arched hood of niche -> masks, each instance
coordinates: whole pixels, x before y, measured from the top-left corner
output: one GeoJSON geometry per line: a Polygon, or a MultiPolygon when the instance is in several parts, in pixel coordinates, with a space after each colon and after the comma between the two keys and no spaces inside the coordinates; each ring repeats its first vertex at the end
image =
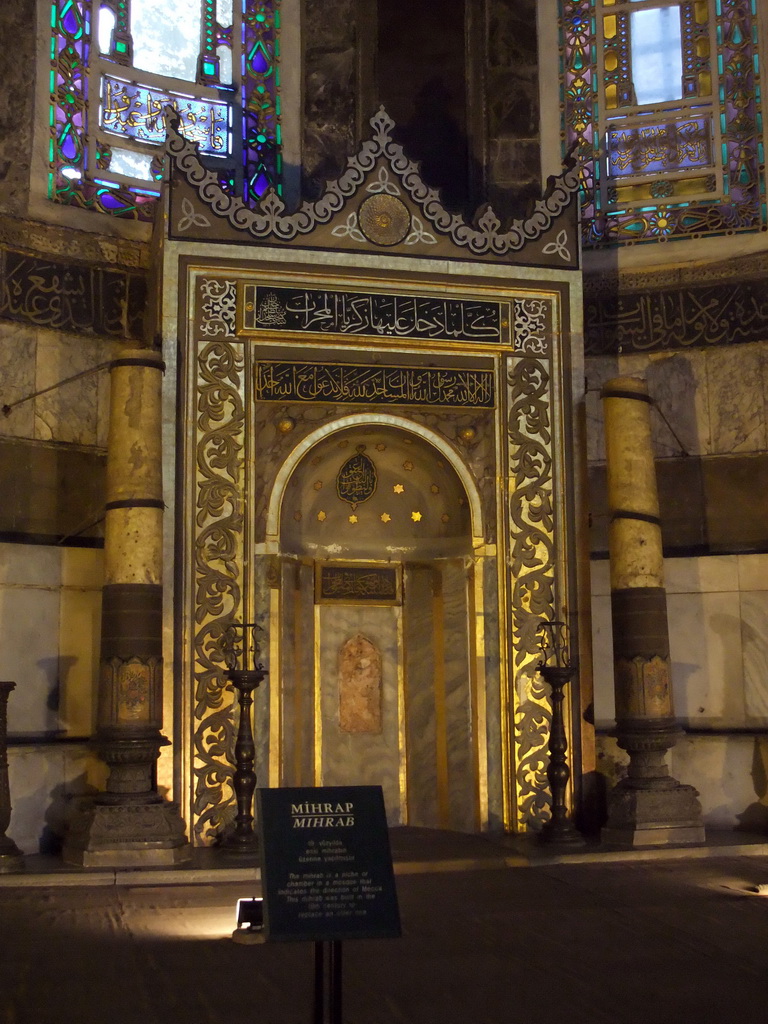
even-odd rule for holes
{"type": "Polygon", "coordinates": [[[327,423],[304,439],[287,459],[275,481],[268,512],[267,533],[269,546],[287,553],[322,559],[358,558],[384,560],[467,556],[482,542],[483,530],[480,500],[474,480],[455,449],[444,438],[429,429],[398,417],[378,413],[347,416],[327,423]]]}

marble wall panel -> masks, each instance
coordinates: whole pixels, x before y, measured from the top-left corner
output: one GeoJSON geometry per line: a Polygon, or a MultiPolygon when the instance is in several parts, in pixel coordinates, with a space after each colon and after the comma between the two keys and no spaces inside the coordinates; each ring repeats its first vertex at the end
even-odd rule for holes
{"type": "MultiPolygon", "coordinates": [[[[665,572],[676,713],[683,723],[701,728],[766,728],[768,722],[768,554],[665,559],[665,572]]],[[[608,562],[593,562],[592,583],[593,645],[596,720],[602,725],[613,720],[611,633],[608,562]]]]}
{"type": "Polygon", "coordinates": [[[674,703],[676,716],[684,724],[717,728],[741,724],[744,718],[742,661],[741,656],[741,625],[738,593],[705,593],[701,594],[667,594],[674,703]]]}
{"type": "MultiPolygon", "coordinates": [[[[89,375],[55,389],[35,399],[35,435],[37,439],[92,445],[97,444],[99,406],[98,397],[99,389],[98,376],[108,372],[104,370],[89,375]]],[[[106,358],[100,340],[40,329],[38,336],[36,372],[36,390],[44,389],[80,372],[93,368],[106,358]]]]}
{"type": "Polygon", "coordinates": [[[17,682],[9,704],[9,734],[62,733],[72,737],[91,735],[98,668],[103,554],[101,550],[75,549],[38,545],[0,544],[0,676],[17,682]]]}
{"type": "Polygon", "coordinates": [[[619,375],[619,359],[613,355],[605,357],[596,357],[586,360],[585,368],[586,380],[586,393],[585,398],[587,429],[587,457],[590,462],[605,462],[604,422],[602,404],[600,393],[603,384],[619,375]]]}
{"type": "Polygon", "coordinates": [[[399,608],[373,608],[336,604],[319,607],[320,673],[320,704],[322,716],[322,785],[382,785],[388,820],[391,825],[400,824],[399,770],[400,766],[398,706],[398,628],[399,608]],[[359,633],[376,647],[381,656],[382,678],[382,730],[380,734],[344,732],[340,727],[340,652],[346,643],[359,633]]]}
{"type": "Polygon", "coordinates": [[[741,592],[741,634],[742,644],[746,721],[750,726],[768,727],[768,590],[755,592],[741,592]]]}
{"type": "Polygon", "coordinates": [[[765,738],[747,735],[688,735],[679,740],[669,753],[668,760],[672,775],[680,781],[698,789],[705,826],[714,829],[743,828],[763,833],[768,823],[768,810],[763,777],[754,767],[765,756],[760,750],[765,738]]]}
{"type": "Polygon", "coordinates": [[[432,603],[432,574],[429,568],[410,566],[406,568],[404,583],[404,618],[408,784],[408,824],[426,827],[438,827],[436,729],[434,691],[434,669],[432,603]]]}
{"type": "Polygon", "coordinates": [[[446,740],[448,759],[448,793],[450,812],[450,828],[469,832],[477,829],[476,769],[472,759],[472,713],[468,651],[467,586],[466,571],[462,562],[442,563],[445,644],[444,648],[445,670],[446,740]]]}
{"type": "Polygon", "coordinates": [[[709,404],[708,397],[709,385],[704,352],[687,351],[682,353],[634,353],[618,356],[617,371],[620,376],[634,376],[647,380],[650,394],[659,407],[651,412],[652,441],[657,459],[679,455],[682,449],[692,455],[709,452],[710,443],[709,404]]]}
{"type": "MultiPolygon", "coordinates": [[[[35,328],[5,321],[0,324],[0,405],[10,405],[25,398],[35,390],[35,375],[37,332],[35,328]]],[[[14,408],[8,415],[0,415],[0,432],[3,436],[29,438],[34,436],[34,402],[27,402],[14,408]]]]}
{"type": "Polygon", "coordinates": [[[664,574],[665,586],[668,594],[696,594],[713,592],[722,593],[733,593],[740,589],[739,581],[738,560],[733,556],[724,555],[695,558],[676,558],[666,559],[664,563],[664,574]]]}
{"type": "Polygon", "coordinates": [[[503,772],[502,745],[503,716],[506,712],[501,692],[500,667],[501,660],[500,647],[503,637],[499,624],[497,566],[496,558],[484,558],[475,571],[483,571],[483,597],[484,605],[481,628],[484,642],[484,679],[478,681],[485,686],[486,710],[487,767],[489,829],[495,830],[503,827],[503,802],[502,779],[503,772]]]}
{"type": "Polygon", "coordinates": [[[72,799],[105,789],[107,768],[84,744],[51,744],[38,746],[24,745],[10,747],[8,755],[12,811],[8,832],[25,855],[42,852],[58,852],[63,834],[72,799]]]}
{"type": "Polygon", "coordinates": [[[35,587],[39,586],[56,587],[62,582],[62,551],[59,547],[0,543],[0,584],[35,587]]]}
{"type": "Polygon", "coordinates": [[[61,582],[63,586],[100,590],[103,585],[103,550],[95,549],[73,548],[64,547],[56,550],[60,559],[61,573],[61,582]]]}
{"type": "Polygon", "coordinates": [[[767,443],[765,397],[763,391],[756,383],[762,380],[764,360],[758,345],[743,345],[736,348],[715,348],[706,352],[709,399],[709,415],[711,430],[712,454],[765,451],[767,443]]]}
{"type": "Polygon", "coordinates": [[[305,658],[302,665],[302,655],[307,653],[302,640],[309,640],[309,652],[312,648],[313,628],[310,618],[308,633],[302,633],[299,603],[296,599],[297,567],[291,561],[281,564],[280,649],[279,683],[281,690],[283,732],[282,739],[280,780],[270,780],[271,785],[299,786],[303,784],[309,785],[313,782],[311,764],[306,764],[307,774],[303,772],[304,748],[309,748],[311,761],[312,729],[306,727],[306,711],[312,707],[312,658],[305,658]]]}
{"type": "MultiPolygon", "coordinates": [[[[744,344],[670,353],[631,353],[624,355],[591,357],[586,360],[588,388],[597,390],[587,396],[588,457],[591,462],[605,459],[599,387],[612,376],[636,376],[647,380],[650,392],[689,455],[697,455],[763,452],[768,445],[768,353],[762,344],[744,344]]],[[[679,455],[680,447],[659,413],[652,415],[652,435],[657,459],[679,455]]]]}
{"type": "Polygon", "coordinates": [[[657,406],[651,414],[652,435],[656,457],[661,458],[678,455],[682,452],[691,455],[704,454],[710,450],[711,443],[708,410],[708,394],[709,388],[704,352],[692,351],[683,353],[657,354],[650,358],[646,374],[649,391],[657,406]]]}
{"type": "Polygon", "coordinates": [[[0,678],[16,681],[16,687],[8,702],[8,736],[16,734],[56,734],[64,729],[59,714],[59,680],[68,663],[62,664],[59,646],[60,599],[58,590],[53,588],[4,585],[0,588],[0,631],[3,641],[0,645],[0,678]]]}
{"type": "Polygon", "coordinates": [[[91,735],[95,719],[95,704],[97,692],[101,631],[101,591],[67,587],[60,591],[59,637],[58,710],[59,726],[72,736],[87,737],[91,735]]]}
{"type": "Polygon", "coordinates": [[[739,589],[746,591],[761,591],[768,590],[768,553],[738,555],[736,559],[738,570],[739,589]]]}
{"type": "Polygon", "coordinates": [[[600,559],[598,560],[593,560],[590,567],[590,572],[591,588],[593,596],[610,596],[611,591],[610,584],[610,563],[608,559],[600,559]]]}
{"type": "Polygon", "coordinates": [[[611,607],[609,595],[592,595],[592,613],[593,675],[595,722],[601,726],[609,726],[615,721],[615,704],[611,607]]]}

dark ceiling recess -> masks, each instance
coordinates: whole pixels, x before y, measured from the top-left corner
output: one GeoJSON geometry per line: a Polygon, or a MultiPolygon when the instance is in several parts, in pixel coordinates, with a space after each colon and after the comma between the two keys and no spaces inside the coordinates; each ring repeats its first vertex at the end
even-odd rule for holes
{"type": "Polygon", "coordinates": [[[465,41],[465,0],[381,0],[378,4],[378,39],[376,69],[376,88],[379,100],[397,123],[396,140],[402,144],[408,156],[421,164],[421,174],[427,184],[440,190],[444,206],[455,211],[465,211],[469,203],[465,41]]]}

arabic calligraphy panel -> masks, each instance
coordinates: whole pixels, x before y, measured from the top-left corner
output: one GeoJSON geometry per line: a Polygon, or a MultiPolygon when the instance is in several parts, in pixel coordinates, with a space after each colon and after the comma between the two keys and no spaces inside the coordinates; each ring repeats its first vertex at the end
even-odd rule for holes
{"type": "Polygon", "coordinates": [[[396,337],[498,344],[511,344],[510,303],[433,297],[266,287],[248,284],[243,288],[243,333],[286,331],[380,337],[396,337]]]}
{"type": "Polygon", "coordinates": [[[585,329],[586,355],[594,355],[676,349],[698,346],[702,347],[764,340],[768,333],[768,293],[762,280],[746,280],[724,284],[631,292],[593,295],[588,292],[585,298],[585,329]]]}
{"type": "Polygon", "coordinates": [[[0,254],[0,316],[57,330],[99,334],[121,338],[141,338],[143,313],[146,303],[146,277],[141,273],[132,273],[100,266],[44,259],[10,249],[1,249],[0,254]]]}
{"type": "Polygon", "coordinates": [[[654,172],[713,166],[711,117],[666,121],[650,124],[626,125],[623,120],[620,127],[610,128],[607,133],[607,155],[610,175],[614,177],[646,174],[654,172]]]}
{"type": "Polygon", "coordinates": [[[316,563],[315,597],[316,603],[341,602],[347,604],[386,605],[399,605],[401,600],[401,569],[399,565],[394,566],[316,563]]]}
{"type": "Polygon", "coordinates": [[[193,99],[144,85],[129,83],[106,75],[102,81],[103,127],[106,131],[145,142],[163,145],[166,138],[166,121],[164,108],[170,104],[177,112],[180,119],[180,130],[182,135],[199,146],[201,152],[220,155],[227,154],[230,148],[229,142],[230,112],[228,104],[211,100],[193,99]]]}
{"type": "Polygon", "coordinates": [[[297,402],[329,402],[334,404],[419,405],[465,408],[492,408],[494,404],[494,381],[492,371],[436,367],[402,367],[349,364],[329,364],[259,361],[255,367],[255,394],[258,401],[297,402]]]}

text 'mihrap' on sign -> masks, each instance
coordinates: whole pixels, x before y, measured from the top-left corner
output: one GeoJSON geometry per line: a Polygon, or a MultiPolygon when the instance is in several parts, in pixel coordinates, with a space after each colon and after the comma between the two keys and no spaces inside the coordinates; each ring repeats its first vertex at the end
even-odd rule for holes
{"type": "Polygon", "coordinates": [[[400,923],[382,789],[377,786],[334,787],[261,789],[257,792],[261,846],[265,931],[267,939],[328,941],[355,938],[399,937],[400,923]]]}

